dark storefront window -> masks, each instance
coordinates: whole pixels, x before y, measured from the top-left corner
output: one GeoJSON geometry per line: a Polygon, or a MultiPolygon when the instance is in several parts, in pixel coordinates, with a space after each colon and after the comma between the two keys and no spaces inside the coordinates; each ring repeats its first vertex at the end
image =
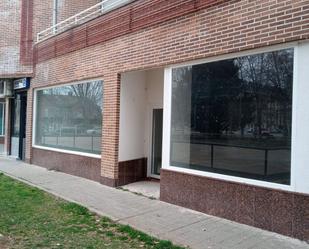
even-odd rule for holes
{"type": "Polygon", "coordinates": [[[294,49],[286,49],[278,51],[258,54],[174,69],[172,71],[172,95],[170,163],[173,166],[218,173],[285,184],[290,184],[292,113],[293,59],[294,49]]]}
{"type": "Polygon", "coordinates": [[[35,144],[41,146],[50,147],[60,149],[90,153],[95,154],[101,154],[102,109],[103,85],[103,81],[93,81],[85,83],[69,85],[47,89],[37,91],[36,106],[36,129],[35,144]]]}
{"type": "Polygon", "coordinates": [[[4,89],[5,81],[4,80],[0,80],[0,95],[3,95],[4,93],[4,89]]]}

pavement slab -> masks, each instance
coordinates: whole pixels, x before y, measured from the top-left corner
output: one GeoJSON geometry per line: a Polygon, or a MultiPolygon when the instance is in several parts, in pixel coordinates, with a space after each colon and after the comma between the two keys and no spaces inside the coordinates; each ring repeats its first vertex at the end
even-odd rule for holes
{"type": "Polygon", "coordinates": [[[7,175],[48,192],[64,199],[75,202],[88,208],[92,211],[110,218],[120,223],[129,225],[135,228],[158,238],[170,240],[176,244],[189,247],[193,249],[207,249],[211,248],[222,249],[309,249],[309,244],[302,241],[224,219],[212,216],[142,196],[126,191],[105,186],[93,181],[55,171],[50,171],[44,168],[29,164],[6,157],[0,157],[0,171],[7,175]]]}

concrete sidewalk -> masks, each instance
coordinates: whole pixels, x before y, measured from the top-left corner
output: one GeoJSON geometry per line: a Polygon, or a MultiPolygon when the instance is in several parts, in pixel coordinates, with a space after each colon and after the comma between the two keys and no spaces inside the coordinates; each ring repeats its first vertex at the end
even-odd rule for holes
{"type": "Polygon", "coordinates": [[[145,232],[161,239],[171,240],[176,244],[198,249],[202,248],[231,249],[245,249],[249,248],[258,249],[283,249],[288,248],[309,249],[309,245],[301,241],[223,219],[211,216],[162,202],[157,200],[153,200],[127,192],[107,187],[92,181],[58,172],[49,171],[43,168],[21,162],[11,159],[0,157],[0,171],[5,174],[51,193],[64,199],[78,203],[101,215],[107,216],[118,222],[129,225],[137,229],[145,232]]]}

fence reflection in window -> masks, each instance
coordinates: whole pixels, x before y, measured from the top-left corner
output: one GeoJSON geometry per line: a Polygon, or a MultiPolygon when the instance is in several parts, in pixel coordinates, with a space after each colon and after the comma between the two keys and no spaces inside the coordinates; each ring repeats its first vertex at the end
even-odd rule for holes
{"type": "Polygon", "coordinates": [[[284,184],[290,184],[290,170],[291,150],[293,63],[294,52],[292,48],[276,51],[246,56],[202,64],[172,69],[172,100],[170,165],[175,166],[268,181],[284,184]]]}
{"type": "Polygon", "coordinates": [[[91,82],[61,86],[37,91],[36,100],[36,121],[35,144],[37,145],[61,149],[97,154],[101,154],[102,120],[103,81],[89,81],[91,82]]]}

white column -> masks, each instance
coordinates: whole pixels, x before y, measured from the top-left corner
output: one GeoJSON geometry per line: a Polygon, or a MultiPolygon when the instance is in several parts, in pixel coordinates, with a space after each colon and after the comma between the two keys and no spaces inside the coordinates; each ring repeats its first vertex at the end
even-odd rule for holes
{"type": "Polygon", "coordinates": [[[293,94],[293,119],[292,150],[292,164],[291,168],[292,184],[296,192],[305,193],[309,194],[309,43],[308,42],[299,45],[296,49],[295,54],[295,64],[294,66],[295,70],[293,94]]]}

